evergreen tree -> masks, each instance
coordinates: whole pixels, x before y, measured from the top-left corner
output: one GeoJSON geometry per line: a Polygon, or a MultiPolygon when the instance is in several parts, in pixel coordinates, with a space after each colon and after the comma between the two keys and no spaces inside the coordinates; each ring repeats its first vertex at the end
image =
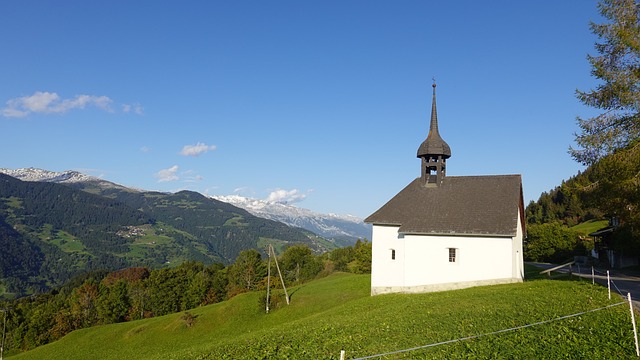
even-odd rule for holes
{"type": "Polygon", "coordinates": [[[591,31],[603,41],[595,44],[595,48],[599,55],[589,55],[588,60],[592,66],[592,75],[602,81],[596,88],[588,91],[577,91],[577,98],[586,105],[600,109],[605,112],[591,118],[578,118],[578,124],[582,132],[576,135],[576,142],[580,148],[569,151],[576,160],[586,165],[593,164],[599,159],[617,149],[624,148],[640,136],[640,23],[639,19],[640,5],[637,0],[601,0],[598,6],[600,12],[609,22],[601,24],[591,23],[591,31]]]}
{"type": "Polygon", "coordinates": [[[241,252],[238,256],[234,264],[229,267],[229,286],[237,290],[243,290],[248,291],[257,289],[258,284],[267,274],[267,270],[259,252],[254,249],[249,249],[241,252]]]}
{"type": "Polygon", "coordinates": [[[109,287],[102,285],[101,294],[98,300],[97,311],[98,309],[98,316],[103,323],[113,323],[125,321],[130,309],[130,300],[128,294],[128,284],[123,280],[118,280],[116,283],[109,287]]]}
{"type": "Polygon", "coordinates": [[[623,230],[636,239],[640,236],[640,194],[640,42],[640,2],[636,0],[602,0],[598,5],[600,12],[607,22],[601,24],[591,23],[591,30],[602,40],[594,46],[599,55],[587,57],[592,66],[592,75],[602,81],[596,88],[588,91],[577,91],[577,97],[586,105],[603,110],[601,114],[591,118],[577,120],[582,132],[576,135],[576,143],[582,148],[569,150],[575,160],[587,165],[592,165],[588,183],[582,184],[582,191],[587,200],[610,217],[619,218],[623,230]]]}

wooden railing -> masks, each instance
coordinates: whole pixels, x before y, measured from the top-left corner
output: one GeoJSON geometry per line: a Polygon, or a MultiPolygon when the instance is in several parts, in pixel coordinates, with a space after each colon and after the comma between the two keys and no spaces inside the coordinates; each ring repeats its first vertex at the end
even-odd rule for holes
{"type": "Polygon", "coordinates": [[[571,272],[571,264],[572,266],[575,262],[576,261],[571,261],[571,262],[564,264],[548,269],[541,271],[540,274],[545,274],[545,273],[549,276],[551,276],[551,272],[565,267],[569,266],[570,270],[570,274],[571,272]]]}

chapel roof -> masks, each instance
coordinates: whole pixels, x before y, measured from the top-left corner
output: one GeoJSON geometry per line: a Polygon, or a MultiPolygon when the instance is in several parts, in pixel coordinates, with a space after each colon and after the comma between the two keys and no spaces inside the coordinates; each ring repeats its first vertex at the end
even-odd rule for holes
{"type": "Polygon", "coordinates": [[[493,175],[489,176],[451,176],[445,177],[440,187],[428,187],[422,186],[420,177],[414,180],[378,210],[368,217],[364,221],[376,225],[389,225],[400,226],[399,233],[412,234],[490,236],[516,236],[518,216],[523,216],[522,184],[520,175],[493,175]]]}

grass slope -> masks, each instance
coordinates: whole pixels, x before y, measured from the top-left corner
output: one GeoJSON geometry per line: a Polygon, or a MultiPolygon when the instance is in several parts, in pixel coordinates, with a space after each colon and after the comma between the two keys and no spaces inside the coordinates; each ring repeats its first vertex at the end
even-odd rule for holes
{"type": "MultiPolygon", "coordinates": [[[[284,305],[267,314],[259,303],[260,293],[242,294],[228,301],[190,311],[196,318],[194,326],[188,326],[179,314],[76,331],[56,342],[10,358],[15,360],[26,359],[268,359],[276,358],[299,359],[339,359],[340,349],[346,349],[347,358],[356,358],[491,332],[538,322],[597,308],[618,302],[619,298],[608,300],[606,290],[588,282],[536,280],[518,284],[491,286],[428,294],[400,294],[369,296],[370,275],[336,274],[290,290],[291,306],[284,305]]],[[[589,358],[594,359],[627,358],[635,355],[628,306],[620,305],[608,309],[524,329],[383,357],[387,359],[419,358],[478,359],[498,358],[575,359],[589,358]]]]}
{"type": "Polygon", "coordinates": [[[590,220],[571,227],[574,230],[585,236],[589,234],[607,226],[609,222],[606,220],[590,220]]]}

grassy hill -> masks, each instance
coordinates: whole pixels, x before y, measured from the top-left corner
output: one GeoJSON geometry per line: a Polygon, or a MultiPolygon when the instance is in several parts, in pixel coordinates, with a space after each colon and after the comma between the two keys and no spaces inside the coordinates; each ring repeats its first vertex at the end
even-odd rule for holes
{"type": "Polygon", "coordinates": [[[602,228],[606,227],[608,224],[608,220],[590,220],[571,227],[574,230],[585,236],[602,228]]]}
{"type": "MultiPolygon", "coordinates": [[[[608,300],[606,290],[589,282],[536,280],[518,284],[502,285],[428,294],[401,294],[369,296],[370,275],[336,274],[290,290],[291,305],[284,304],[267,314],[260,302],[263,293],[245,293],[225,302],[190,310],[191,318],[182,313],[144,320],[90,328],[73,332],[58,341],[9,358],[14,359],[254,359],[286,358],[291,359],[338,359],[342,348],[349,358],[361,357],[482,334],[552,319],[617,303],[621,299],[608,300]]],[[[385,358],[438,358],[458,359],[479,358],[617,359],[635,356],[628,306],[622,304],[608,309],[532,327],[390,356],[385,358]]]]}

